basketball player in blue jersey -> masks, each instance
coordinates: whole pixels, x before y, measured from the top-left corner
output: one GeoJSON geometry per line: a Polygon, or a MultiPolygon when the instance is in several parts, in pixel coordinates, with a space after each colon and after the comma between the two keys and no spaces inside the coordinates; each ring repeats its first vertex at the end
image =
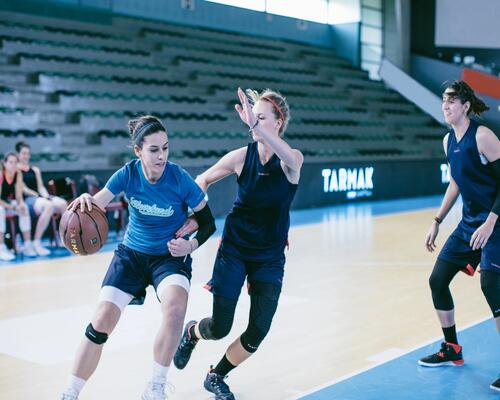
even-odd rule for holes
{"type": "MultiPolygon", "coordinates": [[[[204,199],[205,195],[191,177],[179,166],[168,161],[169,144],[166,130],[158,119],[152,116],[144,116],[128,122],[135,154],[139,157],[125,165],[111,177],[104,188],[93,196],[83,194],[68,206],[73,210],[78,207],[92,209],[93,203],[104,210],[117,193],[125,192],[129,205],[129,223],[122,243],[118,245],[102,285],[98,306],[77,353],[68,387],[60,399],[69,400],[77,399],[82,387],[96,369],[104,344],[115,327],[124,308],[132,301],[139,304],[143,302],[147,286],[152,284],[161,303],[162,321],[154,343],[154,357],[152,378],[142,396],[142,400],[166,400],[165,388],[168,369],[180,339],[187,305],[191,274],[191,253],[206,241],[215,230],[215,224],[210,210],[204,199]],[[182,237],[176,238],[175,234],[187,219],[188,206],[192,209],[199,228],[195,238],[188,240],[182,237]]],[[[101,397],[108,397],[107,393],[101,397]]]]}
{"type": "MultiPolygon", "coordinates": [[[[463,200],[462,219],[441,250],[429,280],[433,301],[444,335],[444,341],[439,352],[423,358],[418,363],[423,366],[434,367],[446,365],[457,366],[463,365],[462,348],[458,343],[454,315],[454,305],[449,286],[453,278],[461,270],[469,275],[473,275],[479,263],[481,267],[481,287],[495,319],[497,329],[500,334],[500,224],[498,220],[500,209],[500,142],[494,132],[469,117],[471,113],[479,115],[488,108],[465,82],[458,81],[451,84],[443,94],[442,108],[446,122],[453,128],[445,137],[443,142],[451,173],[450,183],[426,239],[426,247],[431,253],[436,247],[435,242],[439,229],[439,225],[446,216],[460,194],[463,200]]],[[[500,378],[489,387],[500,392],[500,378]]]]}
{"type": "MultiPolygon", "coordinates": [[[[248,125],[254,141],[247,146],[230,152],[195,180],[205,192],[210,185],[231,174],[237,174],[238,192],[232,211],[227,216],[220,246],[216,258],[212,278],[207,286],[213,294],[213,309],[211,317],[187,323],[174,359],[174,365],[181,370],[186,366],[193,350],[199,340],[218,340],[228,335],[232,326],[236,306],[243,283],[247,279],[251,304],[247,329],[230,346],[215,368],[211,367],[204,382],[204,388],[215,394],[216,400],[230,400],[235,398],[224,379],[229,372],[248,358],[256,351],[269,330],[277,307],[283,280],[285,259],[284,250],[287,244],[290,205],[297,190],[303,158],[301,152],[290,147],[282,138],[289,120],[289,108],[284,98],[277,92],[266,90],[260,94],[249,89],[248,93],[253,101],[253,108],[244,92],[239,88],[238,93],[241,104],[234,106],[243,122],[248,125]]],[[[183,235],[187,232],[183,228],[179,233],[183,235]]]]}

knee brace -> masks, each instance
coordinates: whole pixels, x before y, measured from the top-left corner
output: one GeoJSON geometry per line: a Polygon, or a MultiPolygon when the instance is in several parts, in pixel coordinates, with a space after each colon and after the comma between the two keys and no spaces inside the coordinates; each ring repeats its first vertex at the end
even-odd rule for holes
{"type": "Polygon", "coordinates": [[[431,289],[433,302],[435,309],[439,310],[448,311],[454,309],[454,302],[449,287],[452,280],[461,268],[460,266],[440,259],[437,259],[433,270],[429,279],[429,284],[431,289]]]}
{"type": "Polygon", "coordinates": [[[281,289],[279,286],[273,284],[260,282],[256,282],[251,284],[250,288],[251,304],[249,322],[247,329],[240,337],[240,341],[244,349],[251,353],[255,352],[269,331],[277,307],[281,289]]]}
{"type": "Polygon", "coordinates": [[[481,273],[481,279],[480,277],[482,291],[493,314],[494,318],[500,317],[500,274],[493,271],[483,270],[481,273]]]}
{"type": "Polygon", "coordinates": [[[232,327],[237,300],[226,298],[219,296],[214,296],[213,303],[213,312],[211,318],[205,318],[200,321],[199,326],[200,333],[203,338],[207,340],[218,340],[228,335],[232,327]]]}
{"type": "Polygon", "coordinates": [[[98,345],[104,344],[107,340],[108,338],[108,334],[106,333],[96,331],[93,327],[91,323],[87,326],[85,333],[85,336],[92,342],[98,345]]]}

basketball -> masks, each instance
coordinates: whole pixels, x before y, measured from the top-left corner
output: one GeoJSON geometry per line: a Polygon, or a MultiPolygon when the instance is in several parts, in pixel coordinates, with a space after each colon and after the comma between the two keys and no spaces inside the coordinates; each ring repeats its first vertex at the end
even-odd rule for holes
{"type": "Polygon", "coordinates": [[[109,227],[106,215],[96,204],[93,204],[92,211],[86,209],[82,212],[79,207],[74,211],[66,210],[62,215],[59,228],[59,235],[65,247],[73,253],[77,255],[88,255],[93,254],[100,250],[107,238],[109,227]]]}

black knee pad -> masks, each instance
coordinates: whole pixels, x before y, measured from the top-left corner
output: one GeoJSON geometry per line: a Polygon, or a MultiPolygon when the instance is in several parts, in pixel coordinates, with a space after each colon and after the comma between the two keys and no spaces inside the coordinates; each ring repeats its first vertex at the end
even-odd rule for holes
{"type": "Polygon", "coordinates": [[[481,273],[481,279],[480,277],[482,291],[486,299],[495,318],[500,317],[500,274],[492,271],[487,270],[483,270],[481,273]]]}
{"type": "Polygon", "coordinates": [[[461,269],[459,265],[439,259],[437,259],[433,270],[429,279],[429,284],[431,289],[433,302],[435,309],[447,311],[454,309],[454,304],[449,287],[450,283],[455,276],[461,269]]]}
{"type": "Polygon", "coordinates": [[[260,282],[255,282],[250,285],[251,305],[249,323],[247,329],[240,337],[240,341],[244,349],[251,353],[255,352],[269,331],[274,315],[276,311],[281,290],[279,286],[273,284],[260,282]]]}
{"type": "Polygon", "coordinates": [[[93,327],[91,323],[90,322],[86,329],[85,335],[88,339],[94,343],[99,345],[104,344],[107,340],[108,338],[108,334],[101,332],[96,331],[93,327]]]}
{"type": "Polygon", "coordinates": [[[211,318],[205,318],[200,321],[199,326],[200,333],[203,338],[207,340],[218,340],[228,335],[232,327],[237,300],[235,299],[230,299],[219,296],[214,296],[213,303],[213,312],[211,318]]]}

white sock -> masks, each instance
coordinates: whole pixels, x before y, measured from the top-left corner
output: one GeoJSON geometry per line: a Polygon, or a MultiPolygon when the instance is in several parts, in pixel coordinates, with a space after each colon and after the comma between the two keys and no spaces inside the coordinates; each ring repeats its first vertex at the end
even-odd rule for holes
{"type": "Polygon", "coordinates": [[[165,383],[166,381],[167,375],[169,368],[168,366],[164,366],[160,364],[155,361],[153,361],[153,369],[152,382],[159,383],[165,383]]]}
{"type": "Polygon", "coordinates": [[[74,375],[70,375],[69,382],[68,381],[69,388],[75,391],[77,395],[79,394],[86,382],[87,381],[74,375]]]}

